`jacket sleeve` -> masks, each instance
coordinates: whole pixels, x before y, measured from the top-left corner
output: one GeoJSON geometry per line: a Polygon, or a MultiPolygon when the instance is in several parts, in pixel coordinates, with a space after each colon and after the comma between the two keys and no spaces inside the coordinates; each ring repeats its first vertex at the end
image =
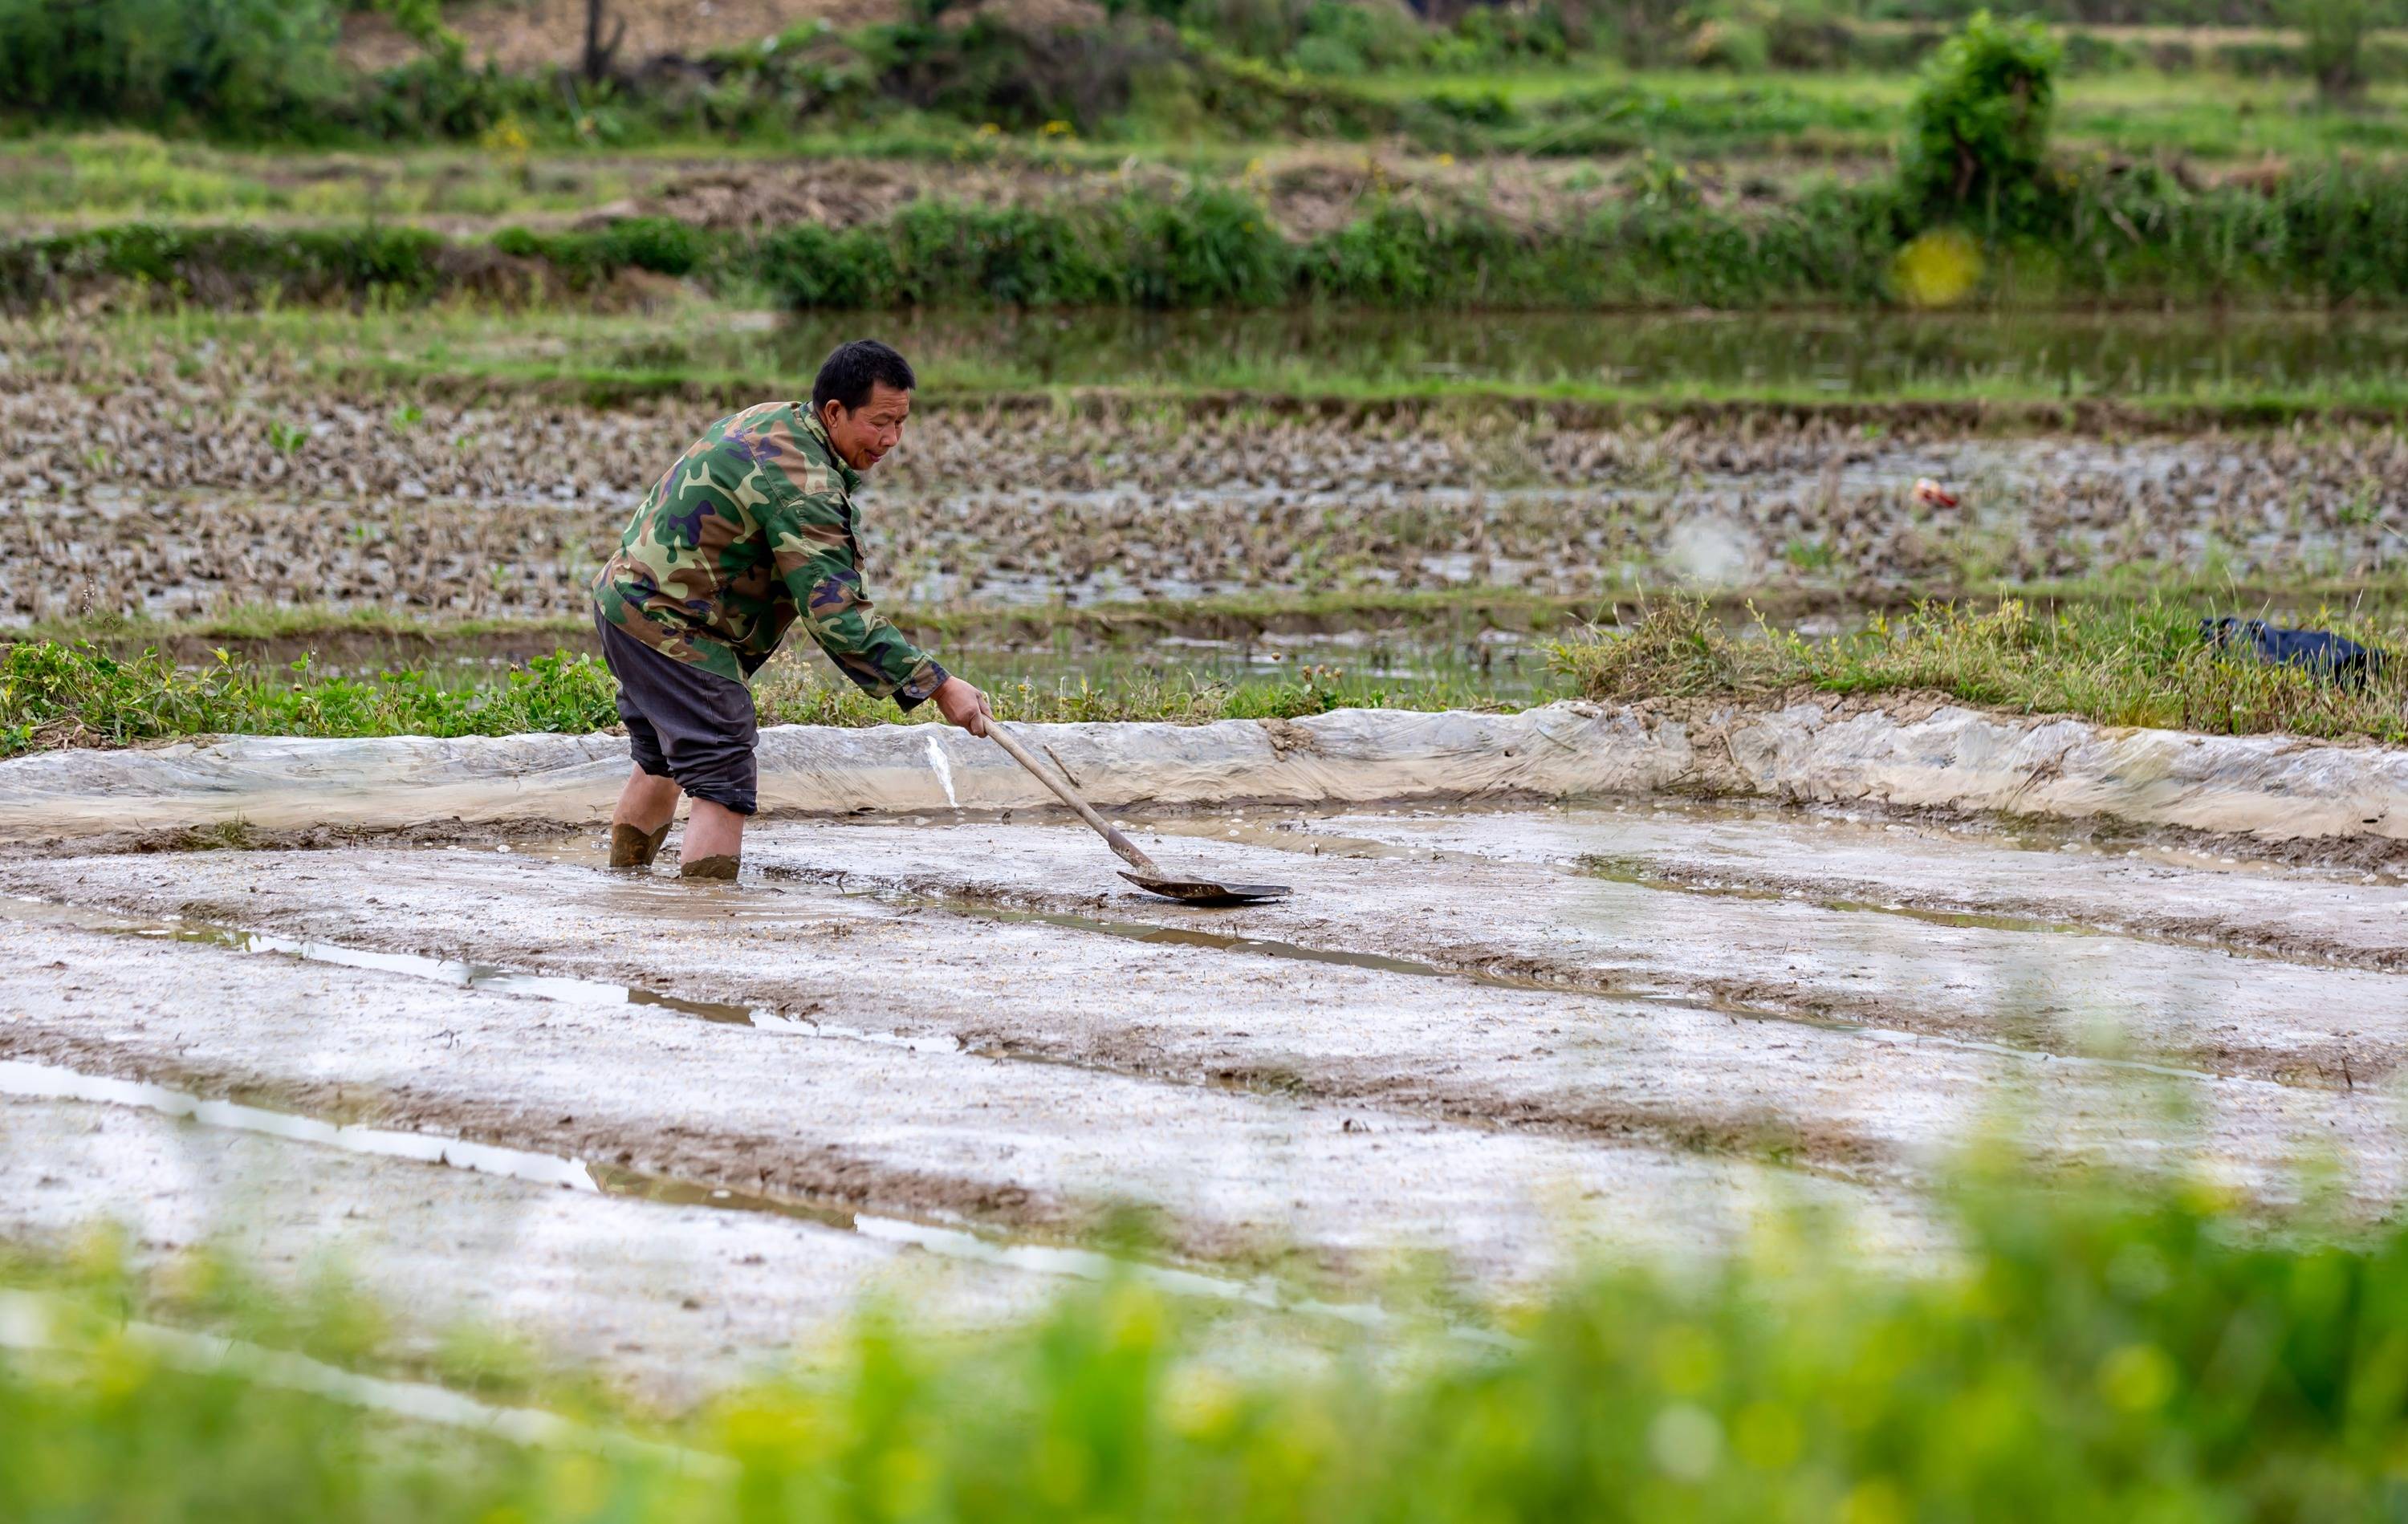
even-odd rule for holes
{"type": "Polygon", "coordinates": [[[932,658],[912,645],[873,605],[863,584],[843,502],[835,492],[801,493],[783,506],[768,510],[767,526],[776,572],[796,600],[802,626],[841,672],[872,697],[892,697],[907,711],[929,697],[950,676],[932,658]]]}

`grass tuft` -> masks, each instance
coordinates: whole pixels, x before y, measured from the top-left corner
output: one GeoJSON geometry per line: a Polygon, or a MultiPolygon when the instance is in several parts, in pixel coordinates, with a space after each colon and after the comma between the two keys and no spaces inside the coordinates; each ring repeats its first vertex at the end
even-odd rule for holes
{"type": "Polygon", "coordinates": [[[408,667],[364,677],[318,677],[304,658],[279,678],[219,651],[208,666],[183,668],[152,648],[123,660],[92,646],[34,640],[0,648],[0,755],[74,746],[115,747],[218,734],[271,734],[315,736],[433,735],[449,736],[595,731],[617,723],[612,679],[599,660],[562,651],[505,673],[497,682],[474,686],[447,685],[423,667],[408,667]]]}
{"type": "MultiPolygon", "coordinates": [[[[1799,689],[1845,695],[1927,691],[1985,707],[2028,713],[2065,713],[2101,723],[2231,734],[2280,732],[2324,738],[2408,739],[2408,666],[2396,660],[2363,686],[2340,684],[2305,671],[2210,648],[2200,634],[2201,607],[2156,597],[2122,605],[2071,605],[2044,617],[2015,598],[1982,609],[1948,603],[1922,603],[1901,617],[1876,616],[1862,631],[1820,641],[1772,629],[1763,620],[1733,630],[1700,602],[1678,599],[1652,604],[1625,630],[1598,630],[1552,646],[1554,664],[1591,698],[1758,696],[1799,689]]],[[[2408,651],[2408,628],[2324,609],[2308,622],[2390,652],[2408,651]]]]}

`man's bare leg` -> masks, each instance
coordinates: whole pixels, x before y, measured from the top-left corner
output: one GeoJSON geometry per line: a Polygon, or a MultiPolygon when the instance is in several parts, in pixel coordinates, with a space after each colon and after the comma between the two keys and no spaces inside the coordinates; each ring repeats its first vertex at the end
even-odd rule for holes
{"type": "Polygon", "coordinates": [[[718,804],[699,798],[693,801],[682,840],[681,875],[686,877],[732,879],[738,876],[745,816],[718,804]]]}
{"type": "Polygon", "coordinates": [[[655,859],[674,817],[681,790],[673,779],[651,775],[637,767],[625,786],[612,818],[610,865],[614,867],[648,867],[655,859]]]}

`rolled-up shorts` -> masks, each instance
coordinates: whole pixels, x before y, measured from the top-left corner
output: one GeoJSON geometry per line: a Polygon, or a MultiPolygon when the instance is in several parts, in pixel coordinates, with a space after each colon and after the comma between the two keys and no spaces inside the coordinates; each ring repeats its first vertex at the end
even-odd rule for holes
{"type": "Polygon", "coordinates": [[[635,762],[645,774],[672,778],[684,792],[749,817],[757,807],[756,714],[751,691],[744,684],[663,654],[625,633],[596,612],[595,620],[605,660],[618,685],[616,707],[626,728],[635,762]]]}

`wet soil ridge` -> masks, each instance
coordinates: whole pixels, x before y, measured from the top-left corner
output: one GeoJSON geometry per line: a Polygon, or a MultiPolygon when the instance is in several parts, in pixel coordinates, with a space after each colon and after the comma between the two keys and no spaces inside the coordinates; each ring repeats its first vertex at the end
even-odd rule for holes
{"type": "MultiPolygon", "coordinates": [[[[377,970],[253,957],[221,947],[0,922],[0,948],[15,953],[0,998],[19,1018],[0,1027],[0,1056],[246,1101],[318,1118],[367,1114],[376,1125],[540,1152],[761,1197],[1074,1239],[1133,1204],[1150,1211],[1164,1252],[1193,1260],[1342,1271],[1374,1243],[1426,1244],[1475,1273],[1528,1280],[1553,1263],[1564,1229],[1545,1200],[1554,1183],[1660,1208],[1650,1233],[1623,1232],[1624,1242],[1693,1240],[1701,1219],[1735,1223],[1770,1177],[1752,1162],[1456,1125],[1366,1110],[1316,1112],[1294,1101],[952,1053],[868,1044],[814,1043],[803,1057],[778,1033],[447,987],[377,970]]],[[[1833,1185],[1834,1199],[1885,1213],[1884,1197],[1833,1185]]]]}
{"type": "MultiPolygon", "coordinates": [[[[338,1083],[379,1107],[373,1118],[601,1161],[724,1187],[882,1210],[952,1211],[1008,1231],[1073,1232],[1111,1198],[1156,1206],[1163,1240],[1202,1259],[1259,1252],[1264,1231],[1326,1250],[1357,1231],[1320,1191],[1402,1225],[1436,1168],[1458,1195],[1440,1205],[1454,1251],[1470,1254],[1524,1182],[1590,1174],[1779,1172],[1867,1202],[1914,1185],[1997,1118],[2052,1158],[2185,1146],[2195,1127],[2221,1159],[2272,1161],[2301,1136],[2346,1148],[2367,1200],[2387,1199],[2398,1172],[2390,1108],[2371,1085],[2300,1086],[2164,1071],[2147,1059],[2220,1044],[2233,1027],[2264,1050],[2258,1072],[2348,1042],[2362,1079],[2377,1079],[2398,1056],[2398,997],[2383,975],[2304,969],[2231,1001],[2232,970],[2210,954],[1935,929],[1790,905],[1735,906],[1512,862],[1480,875],[1458,862],[1286,858],[1324,909],[1312,922],[1163,909],[1177,928],[1297,938],[1291,959],[1059,918],[996,919],[978,932],[982,955],[1019,973],[967,1006],[924,971],[965,935],[956,915],[791,884],[704,890],[523,853],[418,852],[96,858],[11,866],[9,887],[135,914],[262,928],[320,950],[306,962],[186,942],[63,951],[72,997],[0,1031],[0,1050],[90,1071],[138,1051],[180,1065],[234,1042],[313,1112],[326,1107],[322,1012],[366,998],[387,1060],[342,1058],[338,1083]],[[1741,1018],[1692,1004],[1402,972],[1408,948],[1441,939],[1485,941],[1506,958],[1542,950],[1652,985],[1684,963],[1782,987],[1793,1002],[1829,989],[1875,990],[1953,1037],[1741,1018]],[[145,1031],[91,1032],[92,964],[173,953],[184,993],[226,961],[248,987],[332,990],[290,1015],[320,1025],[320,1045],[285,1055],[259,1016],[196,1004],[132,1012],[145,1031]],[[478,966],[541,976],[466,990],[371,956],[434,948],[478,966]],[[590,1005],[561,980],[643,982],[677,1000],[590,1005]],[[695,1001],[796,1014],[767,1029],[692,1018],[695,1001]],[[875,1039],[815,1042],[796,1022],[875,1039]],[[1309,955],[1372,947],[1389,963],[1309,955]],[[2092,1061],[2094,1040],[2144,1062],[2092,1061]],[[709,1100],[660,1111],[656,1090],[709,1100]],[[2181,1123],[2162,1104],[2177,1090],[2193,1103],[2181,1123]],[[433,1026],[396,1027],[405,1004],[433,1026]],[[829,1149],[855,1167],[817,1167],[829,1149]]],[[[1089,847],[1068,827],[972,824],[948,831],[793,820],[762,827],[765,866],[853,863],[867,878],[910,877],[967,852],[1014,882],[1077,881],[1089,847]]],[[[1230,842],[1216,850],[1252,873],[1268,850],[1230,842]]],[[[1512,835],[1544,828],[1544,816],[1512,815],[1512,835]]]]}
{"type": "MultiPolygon", "coordinates": [[[[1052,756],[1098,805],[1174,807],[1507,798],[1567,799],[1670,791],[2117,820],[2284,841],[2408,841],[2408,751],[2274,736],[2227,737],[2103,727],[2070,719],[2000,715],[1911,696],[1880,704],[1820,699],[1761,708],[1702,705],[1559,703],[1513,714],[1343,710],[1296,720],[1019,726],[1018,734],[1052,756]]],[[[136,751],[58,750],[0,762],[0,838],[23,841],[235,824],[264,830],[541,819],[578,825],[603,818],[628,764],[622,737],[597,734],[454,739],[241,737],[136,751]]],[[[762,806],[792,814],[1012,811],[1053,806],[1054,799],[996,748],[956,733],[906,725],[860,730],[787,725],[762,734],[762,806]],[[931,763],[932,744],[950,765],[952,790],[931,763]]]]}

